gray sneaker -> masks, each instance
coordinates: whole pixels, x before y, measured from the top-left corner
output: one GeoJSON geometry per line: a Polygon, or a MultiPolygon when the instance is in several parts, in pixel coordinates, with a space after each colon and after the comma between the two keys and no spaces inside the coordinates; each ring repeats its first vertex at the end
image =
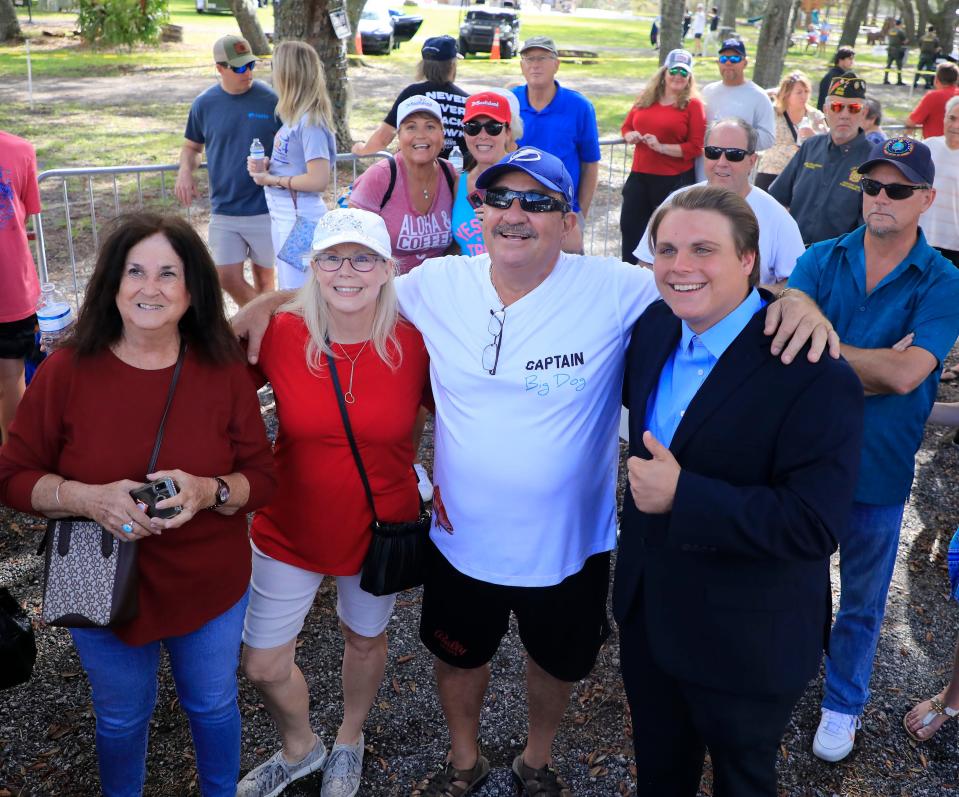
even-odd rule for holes
{"type": "Polygon", "coordinates": [[[325,766],[321,793],[321,797],[353,797],[358,793],[360,785],[364,750],[364,737],[362,733],[356,745],[334,744],[325,766]]]}
{"type": "Polygon", "coordinates": [[[327,750],[322,741],[317,736],[315,746],[301,761],[291,764],[283,758],[282,749],[265,762],[249,772],[237,785],[236,797],[275,797],[294,781],[322,768],[327,758],[327,750]]]}

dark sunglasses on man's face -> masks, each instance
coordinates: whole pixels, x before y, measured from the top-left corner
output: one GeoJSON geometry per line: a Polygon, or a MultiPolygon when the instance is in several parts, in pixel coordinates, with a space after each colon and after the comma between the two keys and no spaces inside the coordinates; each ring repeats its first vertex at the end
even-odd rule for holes
{"type": "Polygon", "coordinates": [[[885,189],[887,197],[891,200],[904,200],[910,198],[916,190],[925,190],[930,187],[924,184],[916,185],[896,183],[883,183],[867,177],[862,177],[860,181],[860,186],[865,193],[870,196],[878,196],[881,190],[885,189]]]}
{"type": "Polygon", "coordinates": [[[535,213],[558,212],[570,212],[570,206],[565,202],[554,198],[545,194],[533,191],[516,191],[500,187],[488,188],[483,199],[485,204],[498,209],[507,210],[515,199],[519,199],[523,211],[535,213]]]}
{"type": "Polygon", "coordinates": [[[237,74],[243,74],[254,69],[256,61],[238,67],[232,66],[225,62],[218,62],[220,66],[227,67],[237,74]]]}
{"type": "Polygon", "coordinates": [[[743,59],[742,55],[734,54],[736,55],[722,55],[718,56],[718,60],[720,64],[732,63],[733,64],[739,64],[743,59]]]}
{"type": "Polygon", "coordinates": [[[742,162],[748,155],[753,154],[746,150],[739,148],[728,148],[713,146],[706,146],[704,149],[705,158],[711,160],[718,160],[724,153],[727,160],[735,163],[742,162]]]}
{"type": "Polygon", "coordinates": [[[847,104],[837,101],[831,101],[829,105],[830,110],[834,113],[841,113],[844,109],[853,114],[859,113],[864,107],[862,103],[853,102],[847,104]]]}
{"type": "Polygon", "coordinates": [[[485,130],[489,136],[496,136],[500,134],[507,125],[503,122],[493,121],[480,122],[471,120],[463,123],[463,128],[466,134],[472,136],[476,136],[480,134],[481,130],[485,130]]]}

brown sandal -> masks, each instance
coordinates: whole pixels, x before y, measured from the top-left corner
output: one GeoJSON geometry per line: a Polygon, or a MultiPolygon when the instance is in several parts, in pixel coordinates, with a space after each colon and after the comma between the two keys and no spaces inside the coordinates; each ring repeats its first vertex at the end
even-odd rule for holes
{"type": "Polygon", "coordinates": [[[572,791],[569,786],[549,764],[540,769],[535,769],[525,764],[522,753],[514,759],[512,766],[512,775],[520,795],[531,797],[572,797],[572,791]]]}
{"type": "Polygon", "coordinates": [[[490,771],[489,761],[478,751],[478,757],[475,765],[470,769],[463,770],[455,769],[450,761],[446,762],[444,768],[438,771],[417,786],[413,793],[414,797],[463,797],[476,791],[485,783],[490,771]],[[466,786],[456,784],[465,782],[466,786]]]}

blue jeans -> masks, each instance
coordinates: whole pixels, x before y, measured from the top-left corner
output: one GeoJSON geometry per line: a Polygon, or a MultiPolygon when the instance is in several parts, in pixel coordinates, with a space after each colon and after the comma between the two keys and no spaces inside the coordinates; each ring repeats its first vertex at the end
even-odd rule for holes
{"type": "Polygon", "coordinates": [[[96,722],[96,743],[102,790],[104,797],[139,797],[144,786],[149,725],[155,705],[161,642],[166,647],[179,700],[189,719],[194,744],[201,793],[206,797],[234,797],[239,774],[241,721],[237,701],[237,671],[242,628],[249,592],[234,606],[191,633],[136,646],[127,645],[108,629],[71,628],[72,638],[90,682],[96,722]]]}
{"type": "Polygon", "coordinates": [[[826,676],[823,708],[851,715],[861,715],[870,695],[868,687],[883,618],[888,590],[896,561],[904,505],[874,505],[854,503],[846,526],[839,539],[841,586],[840,608],[830,636],[829,654],[826,658],[826,676]]]}

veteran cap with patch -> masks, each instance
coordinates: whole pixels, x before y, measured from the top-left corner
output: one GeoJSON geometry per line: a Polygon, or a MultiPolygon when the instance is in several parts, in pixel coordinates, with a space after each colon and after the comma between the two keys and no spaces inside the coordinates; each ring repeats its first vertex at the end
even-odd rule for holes
{"type": "Polygon", "coordinates": [[[833,79],[829,86],[828,95],[850,99],[864,99],[866,96],[866,85],[865,81],[853,72],[847,72],[833,79]]]}
{"type": "Polygon", "coordinates": [[[215,63],[226,64],[233,67],[241,67],[257,60],[247,40],[239,36],[233,35],[227,35],[216,41],[213,47],[213,55],[215,63]]]}
{"type": "Polygon", "coordinates": [[[898,137],[874,145],[869,159],[857,168],[860,173],[865,174],[877,164],[886,163],[895,167],[909,180],[915,183],[932,186],[935,178],[935,166],[932,160],[931,152],[927,145],[912,138],[898,137]]]}

